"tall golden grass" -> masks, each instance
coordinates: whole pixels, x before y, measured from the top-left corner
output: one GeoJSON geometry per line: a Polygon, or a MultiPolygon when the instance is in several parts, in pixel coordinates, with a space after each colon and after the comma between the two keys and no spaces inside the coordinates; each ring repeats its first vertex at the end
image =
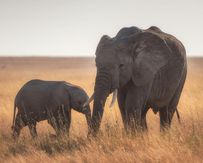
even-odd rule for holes
{"type": "Polygon", "coordinates": [[[11,136],[11,125],[13,113],[13,102],[16,94],[23,84],[29,80],[33,79],[56,80],[64,80],[79,85],[85,89],[90,96],[93,90],[96,71],[94,64],[94,59],[87,59],[77,58],[73,59],[57,58],[0,58],[0,162],[92,162],[182,162],[203,162],[203,59],[189,59],[188,64],[188,74],[187,79],[178,108],[181,116],[181,124],[178,123],[176,115],[174,116],[171,130],[164,134],[159,132],[159,116],[150,111],[148,112],[147,119],[149,129],[148,133],[133,137],[129,137],[125,135],[121,118],[117,104],[112,108],[108,108],[109,104],[109,100],[107,101],[102,122],[101,131],[98,137],[89,139],[86,138],[87,132],[87,126],[84,115],[73,111],[72,114],[72,122],[70,132],[70,137],[54,138],[50,136],[54,131],[45,120],[37,124],[38,138],[32,141],[28,128],[23,129],[18,141],[14,141],[11,136]]]}

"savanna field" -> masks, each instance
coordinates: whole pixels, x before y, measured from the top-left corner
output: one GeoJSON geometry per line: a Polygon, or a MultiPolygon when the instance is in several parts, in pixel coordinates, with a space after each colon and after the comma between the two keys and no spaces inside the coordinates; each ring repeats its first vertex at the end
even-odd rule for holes
{"type": "Polygon", "coordinates": [[[86,90],[89,96],[93,93],[94,81],[96,73],[95,63],[93,58],[0,58],[0,162],[17,162],[27,162],[31,163],[38,162],[48,163],[53,162],[86,162],[90,163],[105,162],[193,162],[203,162],[203,59],[199,58],[188,58],[188,73],[185,86],[178,106],[181,118],[181,124],[179,124],[176,114],[174,114],[171,131],[165,133],[160,133],[159,128],[159,115],[154,113],[150,110],[147,115],[147,119],[149,131],[143,134],[129,137],[125,135],[119,110],[116,103],[111,109],[109,106],[111,99],[109,96],[105,109],[100,132],[97,138],[93,138],[87,139],[87,126],[85,116],[72,110],[72,122],[70,132],[70,137],[57,138],[53,137],[54,131],[48,124],[46,120],[37,124],[38,138],[32,141],[29,131],[26,126],[22,131],[18,141],[14,141],[11,136],[11,129],[13,114],[13,102],[16,94],[23,84],[29,80],[33,79],[54,80],[64,80],[82,87],[86,90]]]}

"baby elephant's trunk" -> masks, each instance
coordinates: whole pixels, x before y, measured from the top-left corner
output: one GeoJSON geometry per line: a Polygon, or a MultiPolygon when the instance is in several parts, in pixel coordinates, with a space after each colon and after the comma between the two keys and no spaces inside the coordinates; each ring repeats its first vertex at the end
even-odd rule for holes
{"type": "Polygon", "coordinates": [[[84,109],[83,113],[85,114],[88,127],[88,131],[90,131],[91,127],[91,112],[90,107],[88,104],[84,109]]]}

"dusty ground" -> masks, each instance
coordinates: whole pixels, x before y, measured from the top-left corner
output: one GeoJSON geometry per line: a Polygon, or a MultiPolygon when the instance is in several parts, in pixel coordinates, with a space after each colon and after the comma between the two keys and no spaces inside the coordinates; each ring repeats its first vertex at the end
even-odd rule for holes
{"type": "Polygon", "coordinates": [[[180,111],[182,125],[179,124],[175,115],[174,117],[172,127],[169,133],[163,134],[159,133],[159,117],[150,111],[147,118],[149,129],[149,133],[135,137],[126,137],[124,133],[120,115],[117,104],[112,109],[108,108],[110,99],[107,102],[101,128],[101,132],[98,138],[89,140],[86,139],[87,129],[85,118],[82,114],[73,111],[73,119],[71,127],[71,134],[70,138],[53,138],[49,136],[54,133],[53,129],[45,121],[38,124],[37,129],[39,134],[39,138],[35,140],[31,139],[27,128],[24,129],[18,141],[14,142],[11,137],[11,125],[13,113],[13,104],[14,98],[17,92],[24,83],[31,79],[58,80],[64,80],[79,85],[85,89],[89,95],[93,92],[95,72],[94,59],[89,58],[68,58],[0,58],[0,162],[91,162],[203,162],[203,59],[199,58],[193,59],[188,59],[188,74],[186,84],[178,107],[180,111]]]}

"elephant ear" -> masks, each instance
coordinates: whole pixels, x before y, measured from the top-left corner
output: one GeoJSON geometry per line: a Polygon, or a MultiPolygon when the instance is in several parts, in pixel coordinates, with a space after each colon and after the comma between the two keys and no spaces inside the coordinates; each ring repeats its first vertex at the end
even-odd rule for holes
{"type": "Polygon", "coordinates": [[[140,86],[145,85],[153,81],[154,77],[158,71],[168,63],[168,59],[170,51],[168,46],[165,40],[164,40],[158,36],[148,32],[146,32],[139,34],[136,39],[136,43],[134,44],[133,53],[133,58],[134,62],[132,68],[132,79],[135,85],[140,86]]]}
{"type": "Polygon", "coordinates": [[[111,39],[112,38],[107,35],[103,35],[100,40],[97,47],[96,52],[96,57],[99,52],[101,48],[102,49],[107,43],[108,45],[111,39]]]}

